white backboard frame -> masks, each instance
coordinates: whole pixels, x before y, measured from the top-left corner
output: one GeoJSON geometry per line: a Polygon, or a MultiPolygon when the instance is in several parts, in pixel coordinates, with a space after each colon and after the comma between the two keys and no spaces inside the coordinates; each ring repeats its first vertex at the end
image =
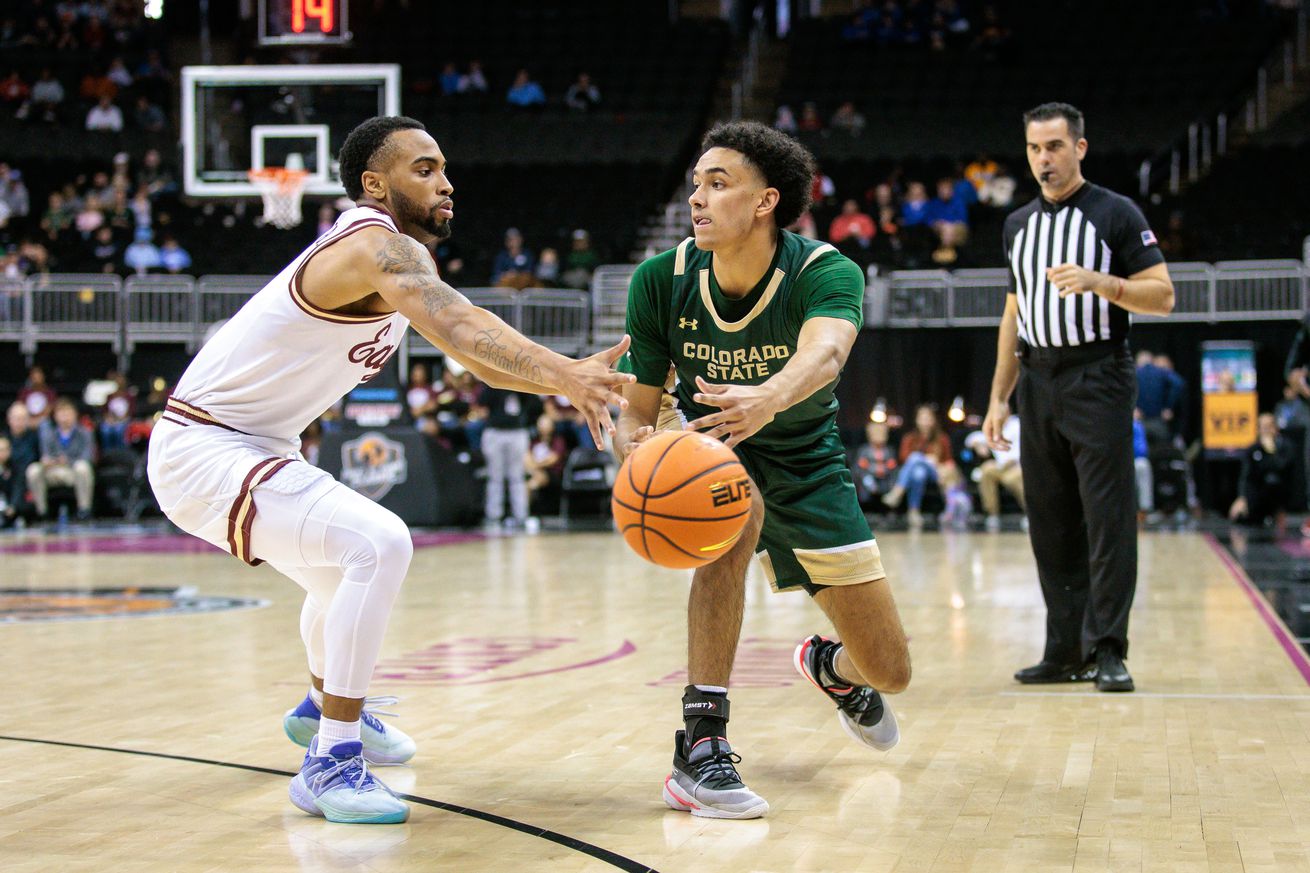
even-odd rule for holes
{"type": "MultiPolygon", "coordinates": [[[[196,128],[199,121],[196,106],[198,89],[212,85],[234,84],[259,85],[280,85],[375,83],[383,87],[382,116],[400,115],[400,66],[392,64],[332,64],[293,66],[261,65],[233,66],[187,66],[182,69],[182,134],[184,191],[190,197],[258,197],[259,193],[247,179],[228,181],[211,181],[200,178],[196,128]]],[[[308,195],[335,196],[344,194],[344,187],[326,178],[328,163],[324,163],[320,155],[319,165],[326,176],[316,183],[312,178],[304,191],[308,195]]],[[[327,148],[327,139],[323,137],[323,147],[327,148]]]]}

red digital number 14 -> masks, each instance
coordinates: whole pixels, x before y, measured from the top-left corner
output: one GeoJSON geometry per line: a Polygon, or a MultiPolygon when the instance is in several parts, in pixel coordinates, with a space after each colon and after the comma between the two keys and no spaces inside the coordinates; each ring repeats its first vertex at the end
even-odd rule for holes
{"type": "Polygon", "coordinates": [[[330,33],[334,26],[334,0],[292,0],[292,20],[291,25],[293,32],[304,33],[307,18],[319,21],[319,28],[322,33],[330,33]]]}

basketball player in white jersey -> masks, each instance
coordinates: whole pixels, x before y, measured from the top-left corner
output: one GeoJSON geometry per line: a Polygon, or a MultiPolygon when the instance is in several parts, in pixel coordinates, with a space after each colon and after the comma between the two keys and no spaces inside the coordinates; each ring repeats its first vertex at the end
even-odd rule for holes
{"type": "Polygon", "coordinates": [[[267,562],[306,590],[300,625],[312,677],[311,695],[283,720],[287,734],[309,747],[300,772],[290,783],[291,801],[302,810],[337,822],[386,823],[406,821],[409,808],[369,772],[365,761],[399,763],[414,755],[413,741],[362,710],[391,609],[413,554],[409,532],[400,518],[307,463],[298,452],[300,432],[355,385],[374,376],[398,347],[409,325],[490,385],[521,391],[564,394],[584,414],[599,447],[603,430],[613,433],[608,404],[626,405],[615,389],[632,378],[612,370],[628,341],[590,358],[573,361],[530,341],[442,281],[425,244],[449,236],[453,205],[444,156],[421,123],[404,117],[380,117],[364,122],[347,137],[340,154],[341,179],[356,207],[345,212],[330,229],[257,294],[202,348],[177,385],[149,444],[149,478],[161,507],[174,524],[252,564],[267,562]]]}

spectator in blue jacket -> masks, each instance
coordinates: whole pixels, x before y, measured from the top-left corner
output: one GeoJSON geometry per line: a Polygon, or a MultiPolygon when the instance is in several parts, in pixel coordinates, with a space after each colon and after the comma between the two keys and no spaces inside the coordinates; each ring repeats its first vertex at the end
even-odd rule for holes
{"type": "Polygon", "coordinates": [[[520,69],[517,74],[512,86],[507,93],[507,102],[512,106],[520,108],[530,108],[542,106],[547,101],[544,92],[539,84],[531,80],[529,73],[526,69],[520,69]]]}

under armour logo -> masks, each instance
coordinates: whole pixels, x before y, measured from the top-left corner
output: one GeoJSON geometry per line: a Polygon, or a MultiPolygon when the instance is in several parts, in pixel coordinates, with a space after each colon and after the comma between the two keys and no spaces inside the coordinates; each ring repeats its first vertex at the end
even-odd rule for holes
{"type": "Polygon", "coordinates": [[[680,316],[679,321],[679,328],[684,329],[689,327],[692,330],[696,330],[698,322],[696,319],[688,319],[680,316]]]}

